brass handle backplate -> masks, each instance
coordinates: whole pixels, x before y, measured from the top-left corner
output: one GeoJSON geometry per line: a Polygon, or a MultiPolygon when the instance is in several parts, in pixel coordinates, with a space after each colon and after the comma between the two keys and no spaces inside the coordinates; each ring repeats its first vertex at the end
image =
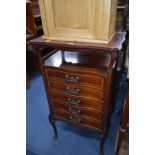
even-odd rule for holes
{"type": "Polygon", "coordinates": [[[75,77],[67,75],[65,75],[65,79],[64,77],[65,81],[73,83],[78,83],[80,79],[81,78],[77,76],[75,77]]]}
{"type": "Polygon", "coordinates": [[[73,88],[73,89],[69,87],[66,87],[66,92],[69,94],[78,95],[80,93],[80,89],[78,88],[73,88]]]}
{"type": "Polygon", "coordinates": [[[80,121],[80,118],[73,118],[71,115],[69,118],[69,122],[70,121],[74,123],[80,123],[81,119],[80,121]]]}
{"type": "Polygon", "coordinates": [[[70,107],[69,106],[68,112],[72,114],[75,114],[76,115],[81,113],[81,110],[75,110],[70,107]]]}
{"type": "Polygon", "coordinates": [[[80,105],[80,101],[81,102],[78,98],[77,100],[75,99],[67,98],[67,101],[65,101],[69,104],[78,105],[80,105]]]}

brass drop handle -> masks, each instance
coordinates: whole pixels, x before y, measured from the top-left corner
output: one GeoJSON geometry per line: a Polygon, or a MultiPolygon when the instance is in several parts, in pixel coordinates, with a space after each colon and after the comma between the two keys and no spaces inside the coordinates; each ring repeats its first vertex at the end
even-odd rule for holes
{"type": "Polygon", "coordinates": [[[69,106],[68,112],[72,114],[75,114],[76,115],[81,113],[81,110],[75,110],[70,107],[69,106]]]}
{"type": "Polygon", "coordinates": [[[67,98],[67,103],[70,104],[76,105],[80,105],[80,101],[81,102],[79,99],[75,100],[76,99],[67,98]]]}
{"type": "Polygon", "coordinates": [[[69,118],[69,121],[76,123],[80,123],[81,119],[80,121],[80,118],[73,118],[71,115],[69,118]]]}
{"type": "Polygon", "coordinates": [[[67,75],[66,74],[64,78],[65,80],[65,81],[73,83],[78,83],[80,79],[81,78],[77,76],[75,77],[67,75]]]}
{"type": "Polygon", "coordinates": [[[70,87],[66,87],[66,91],[68,94],[72,94],[77,95],[80,93],[80,89],[79,88],[71,89],[70,87]]]}

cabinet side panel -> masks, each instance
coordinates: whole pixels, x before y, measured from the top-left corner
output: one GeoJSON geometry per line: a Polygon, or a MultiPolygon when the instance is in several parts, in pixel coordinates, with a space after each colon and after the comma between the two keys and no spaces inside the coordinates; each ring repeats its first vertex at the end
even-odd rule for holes
{"type": "Polygon", "coordinates": [[[104,8],[103,4],[104,0],[95,0],[95,2],[94,0],[92,4],[94,7],[93,9],[95,10],[92,10],[94,14],[94,23],[92,23],[94,31],[94,39],[101,40],[102,40],[102,30],[103,32],[105,28],[105,24],[104,26],[102,21],[103,17],[103,12],[104,8]]]}
{"type": "Polygon", "coordinates": [[[112,0],[111,2],[111,6],[110,19],[109,32],[109,38],[110,38],[114,35],[115,31],[116,18],[117,8],[117,0],[112,0]]]}
{"type": "Polygon", "coordinates": [[[52,4],[52,0],[44,0],[45,10],[47,25],[48,31],[48,35],[51,36],[55,33],[54,21],[54,17],[53,19],[54,16],[53,13],[52,4]]]}
{"type": "Polygon", "coordinates": [[[102,24],[103,30],[101,32],[102,36],[102,40],[107,41],[109,40],[109,31],[110,17],[111,2],[111,0],[103,0],[103,4],[102,13],[103,15],[102,20],[102,24]]]}
{"type": "Polygon", "coordinates": [[[45,36],[49,36],[47,24],[46,18],[45,9],[44,0],[38,0],[39,4],[40,11],[41,15],[42,23],[44,34],[45,36]]]}

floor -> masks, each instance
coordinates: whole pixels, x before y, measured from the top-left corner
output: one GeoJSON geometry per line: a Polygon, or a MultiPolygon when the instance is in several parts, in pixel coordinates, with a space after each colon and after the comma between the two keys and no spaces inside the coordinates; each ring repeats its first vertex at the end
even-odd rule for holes
{"type": "MultiPolygon", "coordinates": [[[[99,155],[99,143],[100,137],[94,133],[74,128],[63,123],[58,121],[56,123],[58,130],[58,139],[54,141],[53,136],[54,134],[51,126],[48,120],[48,116],[49,110],[44,87],[42,78],[40,74],[32,75],[30,80],[31,88],[27,89],[26,100],[26,105],[27,103],[26,110],[27,115],[26,118],[26,126],[27,124],[26,133],[27,140],[26,143],[26,148],[27,146],[26,153],[28,155],[99,155]]],[[[109,129],[109,134],[105,143],[104,150],[105,155],[115,155],[114,151],[115,145],[116,134],[119,123],[120,118],[120,114],[117,112],[122,106],[124,95],[124,87],[120,87],[117,97],[117,104],[116,108],[111,117],[109,129]]]]}

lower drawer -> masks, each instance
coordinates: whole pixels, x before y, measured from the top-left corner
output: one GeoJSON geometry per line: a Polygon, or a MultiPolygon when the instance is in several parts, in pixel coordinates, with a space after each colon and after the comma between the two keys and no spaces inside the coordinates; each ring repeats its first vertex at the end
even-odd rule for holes
{"type": "Polygon", "coordinates": [[[99,129],[99,130],[102,129],[102,123],[99,121],[92,119],[82,116],[78,116],[72,115],[62,110],[58,109],[54,109],[53,111],[54,113],[54,117],[59,119],[64,120],[71,123],[72,124],[74,124],[83,125],[87,127],[99,129]]]}
{"type": "Polygon", "coordinates": [[[51,90],[53,91],[49,91],[48,93],[49,95],[49,99],[56,100],[60,100],[60,101],[69,105],[75,105],[77,106],[91,108],[97,110],[102,111],[102,110],[104,106],[104,101],[101,101],[97,100],[84,97],[72,95],[59,91],[51,90]]]}
{"type": "Polygon", "coordinates": [[[69,105],[57,100],[54,100],[50,101],[52,105],[53,108],[56,109],[54,108],[59,109],[61,109],[71,114],[79,116],[80,115],[86,116],[87,117],[96,119],[101,121],[103,116],[103,113],[99,111],[94,110],[86,108],[85,108],[78,106],[69,105]]]}

